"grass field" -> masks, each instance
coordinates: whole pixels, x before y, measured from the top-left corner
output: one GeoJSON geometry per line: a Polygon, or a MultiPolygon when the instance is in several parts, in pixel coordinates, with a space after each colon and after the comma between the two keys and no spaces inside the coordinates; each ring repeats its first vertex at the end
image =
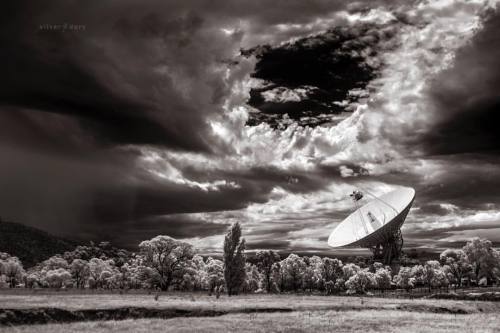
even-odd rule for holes
{"type": "Polygon", "coordinates": [[[224,296],[219,299],[202,294],[162,294],[156,301],[154,295],[142,294],[79,294],[61,293],[21,294],[0,292],[0,312],[10,308],[25,311],[39,311],[44,308],[54,308],[72,311],[83,311],[91,309],[99,309],[109,311],[131,307],[140,308],[146,311],[173,309],[186,311],[178,317],[167,319],[149,318],[141,319],[112,320],[8,326],[0,326],[0,332],[150,332],[154,331],[175,332],[334,332],[497,332],[500,325],[500,303],[442,300],[410,299],[397,299],[366,297],[339,297],[284,295],[243,295],[229,298],[224,296]],[[219,311],[216,316],[197,316],[196,312],[205,310],[219,311]]]}

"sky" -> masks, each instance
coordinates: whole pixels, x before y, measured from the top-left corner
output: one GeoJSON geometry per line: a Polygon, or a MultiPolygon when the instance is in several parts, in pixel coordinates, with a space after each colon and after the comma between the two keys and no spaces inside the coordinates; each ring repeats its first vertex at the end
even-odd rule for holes
{"type": "Polygon", "coordinates": [[[7,1],[0,12],[0,71],[0,216],[4,219],[40,228],[52,233],[79,240],[110,240],[116,245],[134,249],[140,241],[162,234],[191,242],[202,253],[220,253],[225,232],[234,221],[241,223],[248,250],[270,249],[282,252],[337,254],[348,252],[327,247],[328,234],[355,208],[348,194],[359,188],[378,196],[400,187],[415,187],[416,199],[402,230],[406,248],[437,252],[450,247],[460,247],[470,238],[480,236],[500,245],[500,14],[495,0],[390,1],[290,0],[202,0],[156,1],[106,0],[74,1],[7,1]]]}

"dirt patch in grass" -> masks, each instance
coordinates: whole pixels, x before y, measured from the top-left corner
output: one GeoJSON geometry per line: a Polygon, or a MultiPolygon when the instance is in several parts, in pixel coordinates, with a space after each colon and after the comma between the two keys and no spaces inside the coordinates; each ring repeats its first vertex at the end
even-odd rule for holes
{"type": "Polygon", "coordinates": [[[236,311],[207,310],[203,309],[196,310],[176,309],[159,309],[136,307],[124,307],[122,308],[94,309],[76,310],[71,310],[56,308],[16,309],[0,309],[0,325],[27,325],[53,323],[63,323],[81,321],[112,320],[137,319],[144,318],[155,318],[166,319],[180,317],[211,317],[220,316],[232,313],[254,313],[291,312],[293,309],[285,308],[257,308],[253,309],[249,308],[236,311]]]}
{"type": "MultiPolygon", "coordinates": [[[[0,325],[6,326],[17,325],[28,325],[52,323],[64,323],[84,321],[119,320],[152,318],[167,319],[181,317],[213,317],[231,314],[260,313],[291,312],[296,310],[289,308],[249,308],[226,310],[194,309],[160,309],[141,307],[124,307],[120,308],[92,309],[71,310],[58,308],[12,309],[0,309],[0,325]]],[[[460,307],[433,306],[418,304],[400,304],[395,307],[396,310],[415,312],[451,314],[468,314],[472,312],[460,307]]],[[[375,307],[333,306],[322,310],[342,312],[349,311],[356,311],[377,310],[375,307]]],[[[379,309],[380,310],[390,310],[388,309],[379,309]]]]}
{"type": "Polygon", "coordinates": [[[417,304],[413,305],[403,304],[397,306],[396,309],[398,310],[414,312],[427,313],[451,314],[470,314],[474,312],[458,307],[433,306],[423,305],[417,304]]]}
{"type": "Polygon", "coordinates": [[[225,315],[242,315],[256,313],[270,313],[278,317],[283,313],[297,313],[305,311],[326,311],[339,313],[375,311],[384,313],[397,312],[406,312],[451,315],[499,313],[500,309],[500,302],[478,302],[431,299],[409,300],[367,297],[327,297],[296,295],[243,295],[232,298],[224,297],[216,300],[207,296],[187,294],[179,295],[162,295],[157,301],[150,295],[111,295],[41,295],[8,295],[0,298],[0,326],[13,325],[32,325],[36,324],[105,321],[132,319],[161,319],[203,317],[219,317],[225,315]]]}
{"type": "Polygon", "coordinates": [[[336,332],[355,333],[359,332],[370,333],[406,332],[411,333],[450,333],[454,332],[487,333],[498,333],[498,328],[500,324],[500,316],[493,313],[486,314],[482,313],[463,315],[411,312],[396,310],[369,310],[365,311],[294,311],[286,313],[268,313],[256,314],[249,313],[245,314],[237,313],[214,317],[179,317],[168,319],[134,319],[115,321],[92,321],[35,325],[26,325],[7,327],[0,327],[0,331],[4,333],[65,333],[70,332],[93,333],[148,333],[152,332],[175,333],[186,333],[201,332],[205,333],[237,332],[242,333],[289,332],[300,333],[304,332],[327,333],[336,332]]]}
{"type": "Polygon", "coordinates": [[[455,293],[437,294],[433,294],[425,298],[432,299],[437,299],[460,300],[481,301],[500,302],[500,292],[477,292],[473,293],[455,293]]]}

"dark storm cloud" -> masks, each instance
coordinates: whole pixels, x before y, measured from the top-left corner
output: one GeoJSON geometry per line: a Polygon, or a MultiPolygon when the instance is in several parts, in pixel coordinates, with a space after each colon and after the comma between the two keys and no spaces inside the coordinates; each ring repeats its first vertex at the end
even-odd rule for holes
{"type": "Polygon", "coordinates": [[[307,193],[323,189],[327,185],[322,177],[314,173],[301,170],[282,170],[275,167],[254,167],[245,172],[235,173],[223,173],[224,176],[236,180],[246,180],[254,182],[273,184],[273,186],[279,186],[292,193],[307,193]]]}
{"type": "Polygon", "coordinates": [[[44,112],[37,112],[11,107],[3,107],[0,113],[0,140],[3,144],[21,149],[35,150],[41,152],[57,152],[70,155],[81,154],[89,148],[94,150],[88,139],[88,136],[75,119],[70,116],[60,114],[44,112]]]}
{"type": "Polygon", "coordinates": [[[450,210],[446,208],[439,204],[431,203],[427,203],[429,204],[424,204],[419,206],[418,209],[418,214],[422,214],[427,215],[427,214],[444,216],[450,213],[450,210]]]}
{"type": "MultiPolygon", "coordinates": [[[[86,1],[84,11],[73,2],[51,1],[40,3],[21,1],[3,4],[0,37],[2,44],[2,60],[0,67],[4,75],[0,88],[0,130],[3,142],[38,149],[93,149],[97,146],[111,147],[116,144],[151,144],[186,150],[205,151],[215,150],[219,143],[212,137],[205,118],[220,111],[223,97],[230,87],[230,83],[224,82],[222,72],[214,72],[214,64],[219,65],[233,57],[242,34],[257,34],[279,24],[304,23],[342,9],[359,10],[368,8],[362,2],[348,5],[341,1],[312,0],[306,4],[301,1],[218,1],[209,3],[195,0],[178,2],[142,1],[86,1]],[[231,37],[221,36],[220,28],[237,24],[243,20],[251,22],[245,30],[231,37]],[[83,30],[55,27],[64,24],[83,26],[83,30]]],[[[375,6],[382,2],[371,2],[369,6],[375,6]]]]}
{"type": "Polygon", "coordinates": [[[252,76],[266,82],[266,87],[251,89],[249,104],[263,113],[252,113],[248,124],[254,124],[264,121],[276,127],[282,115],[286,114],[303,125],[317,125],[331,121],[329,117],[317,117],[323,115],[339,114],[344,111],[352,111],[352,104],[368,93],[362,91],[377,74],[377,69],[382,65],[376,55],[382,48],[386,49],[393,46],[389,41],[396,33],[396,22],[385,25],[361,23],[357,25],[345,27],[338,27],[321,34],[274,47],[268,45],[245,51],[244,54],[255,54],[258,60],[252,76]],[[266,94],[273,96],[277,88],[294,93],[294,89],[302,90],[302,96],[295,94],[295,99],[269,100],[266,94]],[[349,91],[359,88],[360,94],[350,95],[349,91]]]}
{"type": "MultiPolygon", "coordinates": [[[[135,165],[132,158],[134,152],[125,151],[119,154],[108,155],[104,154],[86,155],[83,159],[65,158],[54,155],[28,153],[2,148],[0,153],[11,158],[4,159],[0,165],[0,174],[9,176],[0,177],[0,209],[2,216],[12,220],[45,228],[58,233],[68,233],[75,232],[84,227],[93,231],[96,236],[104,225],[112,225],[117,230],[121,229],[121,224],[169,214],[241,209],[251,202],[264,202],[272,186],[265,183],[241,182],[238,188],[224,187],[214,190],[209,190],[178,184],[155,177],[135,165]]],[[[180,228],[182,228],[182,219],[178,219],[180,228]]]]}
{"type": "Polygon", "coordinates": [[[415,238],[428,238],[436,240],[447,237],[451,235],[456,232],[471,230],[486,229],[498,229],[499,227],[497,223],[483,223],[480,222],[472,224],[466,225],[450,226],[445,228],[425,229],[415,229],[411,231],[407,231],[404,235],[410,239],[415,238]]]}
{"type": "MultiPolygon", "coordinates": [[[[43,3],[20,2],[4,5],[0,38],[3,47],[1,67],[3,78],[0,88],[0,103],[3,107],[2,116],[24,110],[23,120],[11,116],[1,124],[7,128],[12,123],[18,127],[18,121],[32,121],[40,111],[69,116],[83,134],[80,139],[88,144],[152,144],[180,149],[210,151],[215,142],[211,137],[205,117],[219,111],[227,86],[222,77],[209,74],[216,71],[213,66],[232,53],[229,43],[219,40],[222,52],[216,52],[201,45],[207,37],[202,30],[205,22],[198,14],[184,10],[173,10],[161,16],[156,12],[163,12],[160,1],[144,7],[125,2],[87,2],[83,11],[72,3],[63,1],[52,1],[43,3]],[[72,30],[64,24],[83,26],[83,30],[72,30]],[[203,56],[202,50],[209,52],[203,56]]],[[[45,122],[36,124],[43,128],[45,122]]]]}
{"type": "Polygon", "coordinates": [[[228,230],[229,224],[223,223],[215,223],[208,221],[183,215],[175,215],[170,215],[150,217],[139,220],[135,220],[119,223],[122,230],[119,234],[116,234],[116,226],[112,224],[103,224],[100,228],[98,234],[95,229],[87,228],[83,227],[83,233],[86,233],[87,238],[102,240],[106,240],[113,239],[114,244],[131,249],[136,249],[139,241],[150,239],[158,235],[167,235],[178,239],[182,239],[199,237],[201,238],[221,234],[228,230]]]}
{"type": "Polygon", "coordinates": [[[453,204],[457,206],[461,209],[486,209],[488,205],[496,205],[500,200],[500,170],[498,166],[500,162],[499,158],[486,155],[469,154],[453,155],[444,160],[443,167],[448,166],[448,170],[443,170],[438,179],[431,184],[426,184],[419,189],[418,198],[421,203],[435,203],[444,202],[453,204]]]}
{"type": "Polygon", "coordinates": [[[182,184],[163,182],[159,179],[150,179],[137,182],[111,184],[96,193],[93,197],[91,208],[96,221],[118,222],[128,219],[138,219],[149,216],[179,213],[192,213],[242,209],[250,202],[266,202],[268,194],[272,187],[264,183],[243,183],[237,188],[229,188],[214,190],[205,190],[195,187],[189,187],[182,184]]]}
{"type": "Polygon", "coordinates": [[[185,216],[179,215],[173,215],[171,216],[161,216],[143,220],[135,223],[137,229],[147,231],[153,236],[160,234],[166,234],[178,238],[183,238],[204,237],[222,233],[226,231],[230,225],[227,223],[215,223],[185,216]],[[182,228],[178,227],[182,224],[182,228]]]}
{"type": "Polygon", "coordinates": [[[471,41],[456,54],[453,66],[439,75],[434,81],[429,91],[435,106],[436,123],[429,130],[428,135],[424,142],[428,151],[441,154],[471,152],[483,152],[497,154],[500,148],[500,131],[498,127],[500,120],[500,60],[500,12],[490,12],[484,20],[484,27],[478,31],[471,41]]]}
{"type": "MultiPolygon", "coordinates": [[[[150,1],[86,1],[84,10],[74,2],[50,1],[35,3],[28,1],[10,2],[2,5],[0,41],[2,45],[2,60],[0,64],[3,76],[0,86],[0,104],[3,114],[24,111],[23,120],[11,116],[1,121],[2,129],[11,126],[22,126],[20,122],[27,121],[40,128],[47,125],[33,120],[41,112],[61,114],[71,117],[72,125],[71,129],[80,134],[79,143],[84,145],[151,144],[196,151],[212,151],[217,144],[206,121],[207,117],[220,112],[224,97],[230,88],[218,66],[233,57],[239,41],[245,33],[256,33],[278,24],[303,23],[348,7],[344,2],[317,0],[306,3],[302,1],[220,1],[210,2],[194,0],[178,2],[150,1]],[[251,22],[247,30],[229,37],[221,35],[220,28],[237,24],[243,20],[251,22]],[[77,30],[64,25],[84,27],[77,30]]],[[[354,8],[363,8],[361,3],[354,8]]]]}
{"type": "MultiPolygon", "coordinates": [[[[266,188],[271,188],[278,186],[292,193],[307,193],[317,191],[325,188],[328,184],[325,180],[324,175],[314,172],[291,168],[286,170],[273,166],[256,166],[241,170],[226,170],[222,169],[216,170],[211,170],[210,174],[201,168],[197,168],[192,165],[186,165],[175,161],[171,161],[172,165],[179,169],[183,169],[183,175],[188,178],[200,182],[206,182],[215,179],[224,179],[228,181],[248,183],[265,184],[266,188]]],[[[329,178],[334,179],[337,175],[329,178]]]]}

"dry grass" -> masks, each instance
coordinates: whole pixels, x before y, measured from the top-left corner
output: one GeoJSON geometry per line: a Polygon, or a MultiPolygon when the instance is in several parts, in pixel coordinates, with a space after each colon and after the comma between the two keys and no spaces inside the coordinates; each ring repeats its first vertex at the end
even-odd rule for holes
{"type": "Polygon", "coordinates": [[[232,314],[216,317],[188,317],[168,319],[146,319],[115,321],[102,321],[4,327],[0,327],[0,332],[12,333],[17,332],[90,332],[94,333],[107,332],[234,332],[404,332],[497,332],[500,325],[500,303],[444,300],[373,298],[375,297],[353,297],[282,295],[242,295],[230,298],[225,295],[219,299],[202,294],[162,294],[156,302],[153,294],[76,294],[64,293],[20,294],[4,292],[0,294],[0,310],[9,308],[32,309],[52,307],[73,310],[136,307],[160,309],[211,310],[234,312],[232,314]],[[257,313],[236,313],[240,311],[270,308],[295,310],[293,312],[257,313]],[[460,312],[468,314],[450,314],[445,312],[460,312]]]}
{"type": "Polygon", "coordinates": [[[367,297],[322,296],[296,295],[278,295],[274,294],[268,295],[242,295],[234,297],[223,296],[219,299],[202,294],[191,294],[187,293],[175,294],[163,294],[156,300],[153,294],[70,294],[57,292],[44,294],[20,294],[4,293],[0,294],[0,309],[4,308],[28,309],[49,307],[73,310],[90,309],[104,309],[124,307],[137,307],[193,310],[202,309],[226,311],[250,309],[282,308],[296,310],[331,310],[382,309],[391,310],[401,308],[407,309],[428,307],[433,308],[460,309],[467,313],[482,312],[500,312],[500,303],[484,302],[457,301],[453,300],[399,299],[367,297]]]}
{"type": "Polygon", "coordinates": [[[421,313],[389,310],[369,310],[365,311],[302,311],[290,313],[254,314],[237,314],[206,318],[177,318],[165,320],[157,319],[126,320],[120,321],[84,322],[69,324],[56,324],[25,326],[6,328],[1,332],[10,333],[17,332],[21,333],[34,332],[46,333],[85,332],[91,333],[112,332],[184,332],[188,333],[199,332],[359,332],[367,333],[372,332],[479,332],[497,332],[500,325],[500,318],[498,314],[482,314],[460,315],[421,313]]]}

